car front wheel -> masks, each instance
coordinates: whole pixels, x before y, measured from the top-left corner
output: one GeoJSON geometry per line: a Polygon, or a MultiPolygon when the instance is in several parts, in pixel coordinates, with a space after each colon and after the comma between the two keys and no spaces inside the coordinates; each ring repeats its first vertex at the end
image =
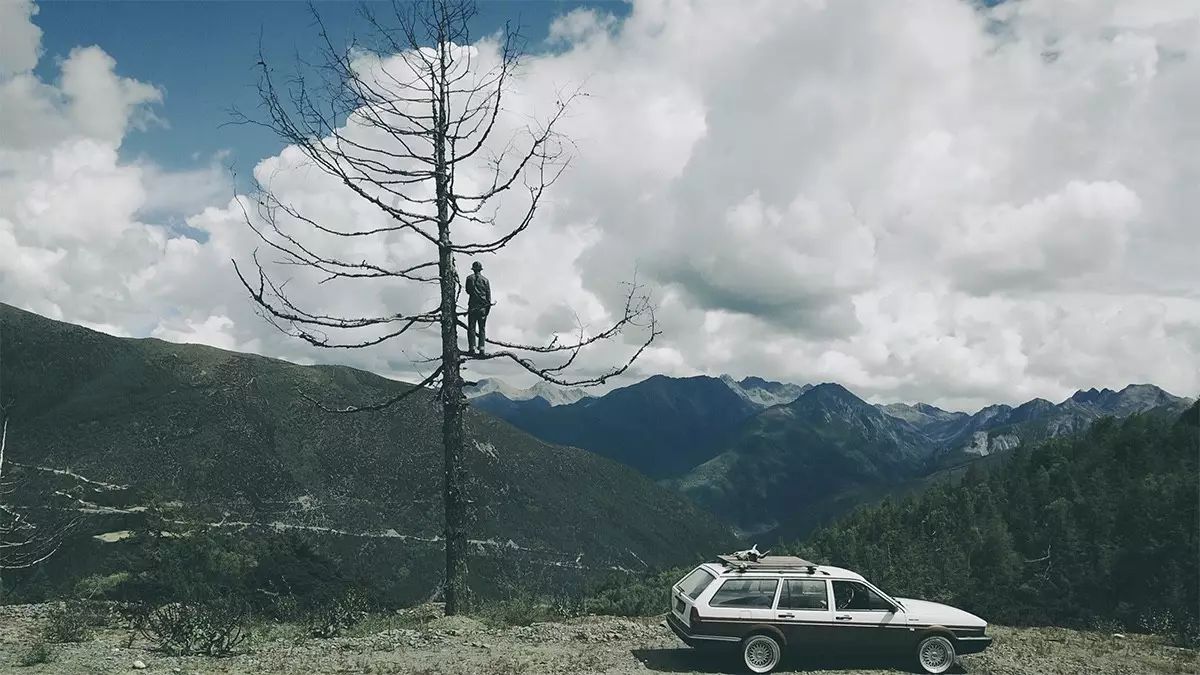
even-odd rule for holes
{"type": "Polygon", "coordinates": [[[955,661],[956,655],[952,642],[946,637],[939,635],[924,638],[919,644],[917,650],[917,660],[923,672],[935,675],[944,673],[951,668],[955,661]]]}
{"type": "Polygon", "coordinates": [[[753,673],[768,673],[777,667],[781,659],[782,649],[780,642],[774,637],[764,634],[756,634],[745,639],[742,644],[742,655],[745,666],[753,673]]]}

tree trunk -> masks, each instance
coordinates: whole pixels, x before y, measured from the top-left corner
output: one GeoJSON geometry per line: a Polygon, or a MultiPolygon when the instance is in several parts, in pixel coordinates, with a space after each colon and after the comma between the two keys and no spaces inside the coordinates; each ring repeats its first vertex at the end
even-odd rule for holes
{"type": "Polygon", "coordinates": [[[464,494],[462,382],[458,365],[457,331],[454,316],[453,280],[448,292],[443,278],[443,305],[450,297],[450,307],[444,313],[442,329],[443,343],[442,407],[443,416],[445,553],[445,610],[447,615],[456,614],[466,610],[468,602],[465,518],[466,501],[464,494]]]}
{"type": "Polygon", "coordinates": [[[466,501],[463,494],[464,479],[463,452],[463,400],[457,337],[457,282],[450,239],[449,168],[445,153],[446,126],[443,107],[438,121],[439,137],[435,143],[436,184],[439,236],[439,268],[441,299],[442,375],[441,397],[442,401],[444,465],[445,612],[448,616],[468,610],[466,518],[466,501]]]}
{"type": "MultiPolygon", "coordinates": [[[[445,581],[444,591],[447,616],[467,610],[467,574],[465,516],[463,449],[463,409],[462,382],[459,370],[454,284],[454,280],[443,274],[441,282],[443,311],[442,324],[442,364],[444,368],[441,391],[442,400],[444,457],[445,581]]],[[[448,270],[450,254],[446,248],[441,251],[441,266],[448,270]]]]}

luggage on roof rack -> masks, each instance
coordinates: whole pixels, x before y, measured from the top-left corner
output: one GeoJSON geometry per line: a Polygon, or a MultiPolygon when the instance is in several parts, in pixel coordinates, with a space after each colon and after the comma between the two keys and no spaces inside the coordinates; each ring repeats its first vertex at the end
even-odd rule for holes
{"type": "Polygon", "coordinates": [[[718,559],[728,568],[740,571],[798,571],[810,574],[815,574],[817,565],[811,562],[795,556],[766,556],[753,561],[739,559],[731,555],[717,555],[718,559]]]}

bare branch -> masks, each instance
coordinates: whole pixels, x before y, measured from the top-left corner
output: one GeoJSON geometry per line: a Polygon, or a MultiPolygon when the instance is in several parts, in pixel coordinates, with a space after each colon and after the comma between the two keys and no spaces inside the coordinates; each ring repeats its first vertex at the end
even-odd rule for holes
{"type": "Polygon", "coordinates": [[[504,347],[501,351],[465,355],[464,359],[485,360],[500,358],[509,359],[525,370],[548,382],[562,386],[596,386],[624,373],[661,333],[650,297],[642,292],[642,287],[635,282],[629,284],[623,316],[603,330],[588,337],[583,326],[579,326],[579,337],[572,342],[562,343],[556,335],[545,345],[524,345],[501,340],[487,339],[488,344],[504,347]],[[561,377],[560,373],[570,367],[585,348],[599,342],[614,339],[630,327],[641,328],[646,331],[646,337],[626,361],[596,376],[576,379],[561,377]],[[530,356],[523,356],[518,352],[527,352],[544,355],[553,354],[566,354],[566,360],[556,366],[539,365],[530,356]]]}
{"type": "Polygon", "coordinates": [[[255,253],[252,257],[259,272],[258,288],[252,287],[242,274],[236,262],[232,261],[238,278],[254,300],[269,316],[264,316],[277,328],[286,334],[300,338],[316,347],[349,349],[373,346],[403,334],[417,324],[434,324],[440,322],[440,309],[421,314],[405,316],[354,318],[342,318],[309,313],[299,309],[292,302],[264,271],[255,253]],[[331,342],[327,334],[305,328],[301,326],[318,326],[339,329],[354,329],[380,325],[401,322],[399,329],[354,343],[331,342]],[[292,329],[285,328],[278,321],[286,322],[292,329]]]}
{"type": "Polygon", "coordinates": [[[1045,553],[1042,557],[1031,559],[1027,559],[1023,561],[1028,564],[1048,561],[1051,557],[1051,547],[1052,546],[1048,545],[1045,553]]]}
{"type": "MultiPolygon", "coordinates": [[[[80,523],[78,517],[50,527],[43,523],[34,521],[25,516],[20,509],[8,504],[0,503],[0,570],[16,570],[32,568],[48,560],[58,552],[68,534],[80,523]]],[[[0,496],[10,497],[16,493],[16,482],[4,477],[4,470],[6,462],[8,419],[5,415],[0,430],[0,486],[5,487],[0,496]]]]}
{"type": "Polygon", "coordinates": [[[431,375],[409,389],[395,396],[380,402],[355,406],[347,406],[339,408],[330,407],[310,396],[302,393],[302,397],[322,410],[331,413],[346,414],[385,410],[416,393],[424,391],[442,374],[442,367],[439,366],[431,375]]]}

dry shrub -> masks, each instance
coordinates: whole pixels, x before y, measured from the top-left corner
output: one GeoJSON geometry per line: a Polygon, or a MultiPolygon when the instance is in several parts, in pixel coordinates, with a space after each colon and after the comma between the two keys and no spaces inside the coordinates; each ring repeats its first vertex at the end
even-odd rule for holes
{"type": "Polygon", "coordinates": [[[248,613],[244,604],[233,600],[212,600],[201,602],[194,601],[173,603],[148,609],[135,619],[134,629],[162,651],[174,655],[195,655],[224,656],[230,654],[250,637],[246,627],[248,613]]]}

